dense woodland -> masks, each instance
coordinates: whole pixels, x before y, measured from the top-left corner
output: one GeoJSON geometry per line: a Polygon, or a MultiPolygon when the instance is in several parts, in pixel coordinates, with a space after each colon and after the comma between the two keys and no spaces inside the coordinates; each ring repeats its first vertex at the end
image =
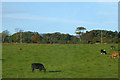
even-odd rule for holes
{"type": "Polygon", "coordinates": [[[97,43],[95,44],[102,43],[118,43],[120,40],[120,32],[114,31],[116,32],[104,30],[97,30],[87,31],[84,33],[81,31],[76,29],[76,36],[74,35],[67,34],[63,34],[59,32],[52,33],[40,34],[37,32],[29,32],[31,31],[23,32],[17,32],[11,35],[10,35],[8,30],[6,30],[1,33],[0,34],[2,38],[0,38],[2,43],[43,43],[47,44],[45,43],[50,44],[92,44],[97,43]]]}

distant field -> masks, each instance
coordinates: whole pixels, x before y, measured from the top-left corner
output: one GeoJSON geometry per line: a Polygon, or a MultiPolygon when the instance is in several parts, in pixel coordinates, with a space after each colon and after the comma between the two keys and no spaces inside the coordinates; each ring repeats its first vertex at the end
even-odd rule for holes
{"type": "Polygon", "coordinates": [[[2,49],[3,52],[2,53],[3,63],[2,68],[3,72],[2,77],[5,78],[117,78],[118,76],[118,59],[109,59],[109,55],[112,53],[118,52],[118,49],[115,50],[110,50],[110,46],[112,45],[117,47],[118,48],[118,45],[116,44],[75,44],[77,45],[71,44],[56,44],[52,45],[48,44],[40,44],[42,45],[36,44],[24,44],[20,45],[12,44],[3,44],[2,49]],[[42,63],[45,67],[47,70],[47,72],[45,74],[42,70],[42,72],[38,72],[40,71],[36,69],[34,73],[32,72],[31,65],[33,63],[42,63]],[[105,50],[109,53],[106,55],[100,53],[100,49],[107,49],[105,50]],[[21,52],[20,50],[19,52],[19,48],[22,48],[21,52]]]}

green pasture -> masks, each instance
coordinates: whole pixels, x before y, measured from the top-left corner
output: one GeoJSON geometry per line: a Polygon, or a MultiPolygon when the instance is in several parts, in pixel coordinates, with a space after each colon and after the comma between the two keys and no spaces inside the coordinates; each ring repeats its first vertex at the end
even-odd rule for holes
{"type": "Polygon", "coordinates": [[[113,59],[109,59],[109,55],[112,53],[118,53],[118,45],[116,44],[20,44],[22,45],[16,44],[3,44],[2,47],[2,77],[5,78],[117,78],[118,76],[118,60],[117,58],[113,59]],[[45,67],[47,70],[45,74],[44,71],[38,72],[40,71],[36,69],[35,72],[32,72],[31,65],[33,63],[42,63],[45,67]],[[106,50],[108,54],[106,55],[100,53],[101,48],[106,50]],[[111,45],[116,46],[116,50],[110,50],[110,47],[111,45]],[[19,48],[22,48],[21,52],[20,50],[19,52],[19,48]]]}

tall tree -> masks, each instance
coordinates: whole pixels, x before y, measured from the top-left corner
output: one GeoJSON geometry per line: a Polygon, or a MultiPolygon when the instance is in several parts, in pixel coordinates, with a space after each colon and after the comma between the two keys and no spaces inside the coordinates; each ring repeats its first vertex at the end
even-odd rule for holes
{"type": "Polygon", "coordinates": [[[8,30],[4,30],[2,33],[2,41],[3,43],[5,39],[8,35],[9,37],[9,31],[8,30]]]}
{"type": "Polygon", "coordinates": [[[75,33],[79,35],[80,40],[81,42],[81,37],[83,33],[84,29],[85,30],[87,29],[83,27],[77,27],[76,32],[75,33]]]}

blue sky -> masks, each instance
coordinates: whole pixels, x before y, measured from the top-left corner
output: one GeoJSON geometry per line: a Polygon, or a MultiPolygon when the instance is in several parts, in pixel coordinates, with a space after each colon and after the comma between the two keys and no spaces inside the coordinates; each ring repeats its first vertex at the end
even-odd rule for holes
{"type": "Polygon", "coordinates": [[[113,31],[118,30],[118,3],[116,2],[4,2],[6,3],[2,3],[2,31],[5,30],[9,30],[11,34],[15,33],[15,28],[18,28],[23,30],[24,31],[29,31],[43,33],[50,33],[57,32],[73,34],[74,35],[77,27],[84,27],[88,30],[87,31],[100,29],[105,30],[109,30],[113,31]]]}

